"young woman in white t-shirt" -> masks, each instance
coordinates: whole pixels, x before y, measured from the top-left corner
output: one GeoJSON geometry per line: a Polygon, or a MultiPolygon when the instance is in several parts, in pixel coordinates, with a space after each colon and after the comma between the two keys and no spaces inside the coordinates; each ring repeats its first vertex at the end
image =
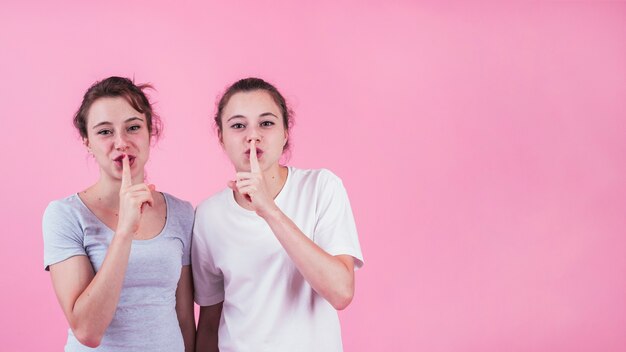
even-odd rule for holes
{"type": "Polygon", "coordinates": [[[341,336],[337,311],[346,308],[352,300],[355,286],[354,270],[362,266],[363,261],[355,225],[347,195],[340,179],[328,170],[306,170],[282,165],[278,162],[288,146],[292,114],[280,92],[272,85],[258,78],[248,78],[237,81],[226,90],[218,103],[215,121],[220,143],[236,170],[227,188],[201,203],[196,210],[192,251],[192,264],[195,288],[195,300],[201,306],[196,342],[196,351],[241,351],[342,351],[341,336]]]}

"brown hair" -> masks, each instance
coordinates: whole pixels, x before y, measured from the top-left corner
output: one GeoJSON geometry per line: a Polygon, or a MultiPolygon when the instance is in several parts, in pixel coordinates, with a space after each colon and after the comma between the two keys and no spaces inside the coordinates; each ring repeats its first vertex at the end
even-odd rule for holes
{"type": "MultiPolygon", "coordinates": [[[[240,92],[250,92],[258,90],[263,90],[267,92],[278,106],[281,112],[283,123],[287,132],[289,132],[293,122],[293,111],[289,108],[285,99],[282,94],[278,91],[276,87],[260,78],[249,77],[238,81],[229,86],[218,101],[216,115],[215,113],[214,119],[215,125],[219,133],[221,133],[223,128],[221,118],[224,109],[233,95],[240,92]]],[[[288,139],[282,151],[288,150],[290,144],[288,139]]]]}
{"type": "Polygon", "coordinates": [[[86,91],[81,104],[73,119],[73,123],[83,139],[87,139],[87,116],[92,105],[96,100],[106,97],[122,97],[137,111],[145,115],[147,127],[151,135],[158,139],[161,133],[162,125],[160,118],[153,110],[152,105],[143,91],[146,89],[155,89],[149,84],[141,84],[137,85],[131,80],[127,78],[113,76],[97,82],[86,91]]]}

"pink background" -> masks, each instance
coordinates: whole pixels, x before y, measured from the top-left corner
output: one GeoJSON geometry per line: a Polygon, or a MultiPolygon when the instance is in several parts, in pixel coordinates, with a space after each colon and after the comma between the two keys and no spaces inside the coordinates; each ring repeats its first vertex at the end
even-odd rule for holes
{"type": "Polygon", "coordinates": [[[49,201],[69,195],[95,182],[98,173],[72,127],[71,118],[86,88],[94,81],[110,75],[134,76],[138,82],[152,82],[159,91],[151,94],[166,125],[164,137],[154,150],[147,172],[156,186],[195,204],[221,188],[233,173],[209,123],[217,94],[229,83],[248,74],[265,77],[283,90],[297,112],[290,164],[300,167],[327,167],[342,177],[350,195],[367,264],[357,275],[357,294],[351,306],[341,313],[345,351],[625,351],[626,345],[626,5],[622,3],[538,3],[453,5],[417,4],[413,1],[229,2],[206,4],[200,1],[159,2],[111,1],[92,3],[18,1],[0,4],[1,195],[2,199],[0,250],[0,349],[4,351],[61,351],[67,326],[42,265],[41,215],[49,201]]]}

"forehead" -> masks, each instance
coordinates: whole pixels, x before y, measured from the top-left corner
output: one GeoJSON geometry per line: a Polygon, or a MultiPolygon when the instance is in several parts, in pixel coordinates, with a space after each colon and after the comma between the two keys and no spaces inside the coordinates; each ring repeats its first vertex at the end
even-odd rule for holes
{"type": "Polygon", "coordinates": [[[104,97],[96,100],[91,106],[87,115],[87,125],[90,126],[103,122],[112,122],[110,123],[122,122],[132,117],[144,118],[144,115],[136,110],[122,97],[104,97]]]}
{"type": "Polygon", "coordinates": [[[280,109],[270,94],[264,90],[256,90],[249,92],[239,92],[235,94],[229,99],[228,103],[225,107],[222,117],[227,119],[235,115],[241,115],[247,117],[255,117],[268,112],[272,113],[278,117],[281,117],[280,109]]]}

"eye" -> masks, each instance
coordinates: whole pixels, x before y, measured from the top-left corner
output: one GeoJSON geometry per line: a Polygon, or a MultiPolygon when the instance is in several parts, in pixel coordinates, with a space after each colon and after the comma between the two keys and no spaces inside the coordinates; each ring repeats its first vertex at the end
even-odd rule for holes
{"type": "Polygon", "coordinates": [[[231,128],[236,129],[240,129],[245,128],[245,125],[241,123],[235,123],[231,125],[231,128]]]}
{"type": "Polygon", "coordinates": [[[128,128],[128,131],[135,132],[142,128],[141,127],[140,125],[133,125],[128,128]]]}
{"type": "Polygon", "coordinates": [[[274,125],[275,125],[275,123],[271,121],[265,121],[260,124],[263,127],[270,127],[274,125]]]}
{"type": "Polygon", "coordinates": [[[104,129],[99,131],[96,133],[99,135],[109,135],[113,133],[112,130],[108,129],[104,129]]]}

